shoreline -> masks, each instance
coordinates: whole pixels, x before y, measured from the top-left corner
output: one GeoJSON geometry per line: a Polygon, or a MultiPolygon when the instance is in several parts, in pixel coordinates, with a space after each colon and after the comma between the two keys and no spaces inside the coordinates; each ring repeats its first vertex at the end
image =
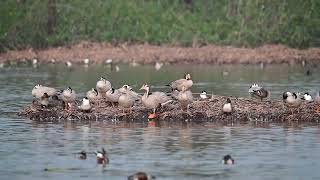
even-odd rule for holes
{"type": "Polygon", "coordinates": [[[58,47],[53,47],[45,49],[35,49],[15,50],[6,52],[0,54],[0,63],[13,62],[24,62],[27,60],[37,59],[39,63],[45,64],[50,63],[53,58],[56,63],[64,63],[68,61],[75,63],[83,63],[83,60],[88,58],[90,62],[98,64],[105,63],[107,59],[112,59],[114,63],[129,63],[152,64],[158,63],[179,64],[258,64],[262,63],[267,64],[292,64],[303,63],[316,64],[320,62],[320,48],[298,49],[289,48],[283,45],[266,45],[254,48],[243,48],[228,46],[207,45],[200,47],[188,47],[168,46],[166,45],[160,46],[145,44],[135,44],[131,45],[123,44],[115,46],[108,43],[80,42],[80,43],[68,46],[58,47]]]}

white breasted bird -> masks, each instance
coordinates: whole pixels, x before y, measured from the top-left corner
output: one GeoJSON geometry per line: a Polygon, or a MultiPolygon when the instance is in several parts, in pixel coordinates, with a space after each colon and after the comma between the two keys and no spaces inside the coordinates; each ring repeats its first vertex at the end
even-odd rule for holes
{"type": "Polygon", "coordinates": [[[200,94],[200,98],[203,99],[208,99],[207,92],[206,91],[202,91],[200,94]]]}
{"type": "Polygon", "coordinates": [[[231,114],[233,110],[233,109],[230,98],[227,98],[225,105],[224,103],[222,107],[222,112],[226,114],[231,114]]]}
{"type": "Polygon", "coordinates": [[[235,162],[233,158],[232,159],[231,155],[225,155],[223,158],[222,163],[226,165],[233,165],[235,162]]]}
{"type": "Polygon", "coordinates": [[[292,114],[293,114],[293,108],[297,108],[300,107],[300,106],[302,102],[301,98],[299,93],[297,94],[293,92],[284,92],[283,95],[283,102],[285,105],[286,106],[290,109],[292,114]]]}
{"type": "Polygon", "coordinates": [[[68,62],[65,62],[65,65],[69,68],[73,67],[72,66],[72,63],[70,61],[66,61],[68,62]]]}
{"type": "Polygon", "coordinates": [[[86,65],[88,65],[90,62],[91,61],[87,58],[83,60],[83,63],[86,65]]]}
{"type": "Polygon", "coordinates": [[[89,100],[86,96],[85,98],[83,98],[81,105],[77,107],[82,111],[87,112],[90,112],[91,108],[91,105],[89,100]]]}
{"type": "Polygon", "coordinates": [[[64,103],[64,109],[67,109],[68,110],[72,105],[75,101],[76,99],[76,92],[70,87],[66,88],[68,89],[63,90],[62,95],[62,99],[64,103]]]}
{"type": "Polygon", "coordinates": [[[302,99],[308,102],[313,102],[313,99],[311,95],[307,92],[305,92],[302,98],[304,98],[302,99]]]}
{"type": "Polygon", "coordinates": [[[99,151],[95,152],[97,161],[97,164],[103,164],[104,166],[109,163],[109,157],[108,159],[107,154],[104,148],[102,148],[102,151],[99,151]]]}

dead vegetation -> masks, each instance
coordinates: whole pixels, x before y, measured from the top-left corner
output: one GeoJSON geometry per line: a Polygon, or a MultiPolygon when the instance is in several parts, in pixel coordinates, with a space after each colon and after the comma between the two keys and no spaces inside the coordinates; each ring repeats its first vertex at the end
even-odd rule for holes
{"type": "MultiPolygon", "coordinates": [[[[299,122],[319,122],[320,118],[320,114],[315,111],[317,105],[313,103],[303,103],[299,108],[294,110],[294,114],[283,105],[282,101],[264,101],[262,102],[245,98],[230,98],[234,108],[234,112],[230,115],[222,114],[221,108],[227,97],[221,96],[214,96],[208,100],[196,100],[192,103],[188,112],[181,110],[178,102],[174,102],[158,109],[157,120],[168,122],[185,122],[185,121],[197,123],[204,122],[232,121],[243,122],[253,121],[258,122],[290,122],[294,121],[299,122]]],[[[148,120],[149,111],[143,107],[141,103],[137,103],[132,109],[132,113],[123,113],[123,109],[117,107],[113,107],[103,102],[101,105],[92,109],[91,112],[82,112],[75,108],[68,111],[64,111],[61,106],[44,108],[37,105],[30,105],[26,107],[19,113],[21,116],[25,116],[35,121],[40,121],[44,122],[49,121],[64,121],[68,120],[79,121],[109,121],[114,122],[118,121],[127,122],[142,122],[148,120]]]]}

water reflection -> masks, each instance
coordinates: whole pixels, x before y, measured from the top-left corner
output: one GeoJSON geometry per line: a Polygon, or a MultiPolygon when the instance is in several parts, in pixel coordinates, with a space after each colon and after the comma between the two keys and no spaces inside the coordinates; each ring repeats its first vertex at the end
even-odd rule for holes
{"type": "Polygon", "coordinates": [[[193,74],[195,85],[192,90],[197,93],[204,89],[220,95],[248,96],[247,90],[252,82],[262,83],[265,87],[272,90],[272,98],[278,98],[284,90],[290,89],[313,92],[318,88],[320,71],[313,69],[311,76],[306,76],[304,67],[283,65],[275,66],[265,65],[263,69],[258,66],[203,65],[195,66],[172,66],[164,65],[156,72],[153,66],[135,66],[119,65],[120,71],[111,71],[110,66],[73,66],[69,69],[63,65],[54,65],[44,66],[40,64],[37,68],[21,65],[0,68],[0,102],[6,102],[0,104],[0,173],[3,179],[110,179],[124,179],[129,175],[139,171],[145,171],[155,176],[159,179],[236,179],[278,179],[319,179],[319,162],[320,138],[319,124],[300,124],[293,122],[286,124],[271,124],[259,122],[241,124],[235,120],[227,123],[222,120],[218,122],[197,124],[183,121],[174,123],[162,122],[129,123],[117,122],[112,123],[104,122],[77,122],[71,121],[52,123],[38,123],[15,116],[17,112],[25,105],[31,103],[30,91],[35,84],[40,83],[61,88],[70,85],[78,92],[84,92],[93,87],[100,76],[105,76],[117,87],[127,82],[136,88],[145,82],[152,84],[154,89],[167,90],[164,85],[173,80],[181,77],[186,71],[193,74]],[[87,161],[80,160],[73,154],[82,150],[92,152],[101,149],[102,146],[109,152],[110,164],[104,169],[97,165],[95,155],[89,155],[87,161]],[[227,154],[231,154],[237,162],[234,166],[225,166],[221,164],[222,157],[227,154]],[[53,171],[43,171],[46,167],[53,171]]]}

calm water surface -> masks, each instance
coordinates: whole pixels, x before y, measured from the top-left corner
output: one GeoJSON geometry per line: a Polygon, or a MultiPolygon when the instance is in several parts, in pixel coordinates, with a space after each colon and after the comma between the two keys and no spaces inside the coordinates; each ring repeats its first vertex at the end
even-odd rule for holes
{"type": "Polygon", "coordinates": [[[0,69],[0,140],[0,179],[125,179],[129,175],[137,171],[145,171],[154,175],[159,179],[238,179],[242,180],[251,179],[320,179],[320,130],[318,124],[291,125],[269,124],[207,124],[197,125],[185,123],[170,125],[165,124],[152,126],[146,123],[133,124],[94,122],[86,124],[70,123],[37,123],[19,117],[15,114],[25,105],[30,103],[32,99],[30,92],[35,84],[40,83],[60,88],[70,86],[78,92],[82,93],[94,86],[97,79],[101,76],[105,76],[117,87],[125,83],[131,84],[137,90],[145,81],[153,85],[153,89],[167,91],[164,85],[174,79],[181,77],[186,71],[191,73],[195,82],[193,92],[204,90],[220,95],[247,96],[247,90],[251,83],[256,82],[271,90],[273,99],[280,98],[283,91],[287,90],[308,91],[314,94],[319,87],[319,69],[311,69],[312,76],[305,76],[306,69],[298,66],[268,66],[261,70],[259,66],[210,66],[206,65],[188,66],[165,66],[157,72],[152,66],[144,66],[132,67],[125,65],[119,65],[121,71],[115,72],[104,66],[91,66],[87,68],[79,66],[68,69],[61,65],[49,65],[36,68],[25,66],[12,66],[0,69]],[[85,161],[77,159],[74,153],[83,150],[92,152],[104,146],[109,154],[110,164],[104,169],[96,164],[94,155],[90,154],[85,161]],[[229,153],[237,160],[235,166],[225,166],[221,164],[222,156],[229,153]],[[51,171],[43,171],[44,167],[51,171]]]}

